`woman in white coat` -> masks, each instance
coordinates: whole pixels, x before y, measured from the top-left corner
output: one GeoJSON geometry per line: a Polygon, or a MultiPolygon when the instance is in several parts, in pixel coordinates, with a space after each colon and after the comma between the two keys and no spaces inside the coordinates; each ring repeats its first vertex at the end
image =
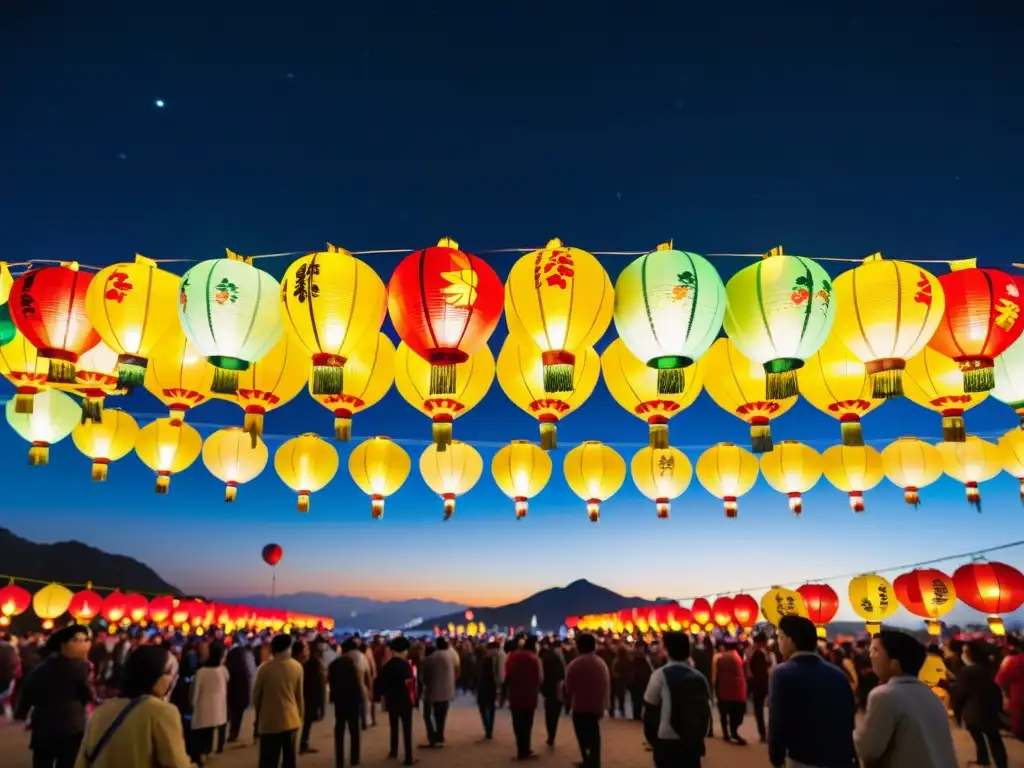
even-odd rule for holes
{"type": "Polygon", "coordinates": [[[226,725],[228,720],[227,707],[227,692],[229,675],[224,663],[225,655],[223,645],[218,642],[209,646],[209,655],[204,666],[197,671],[193,684],[192,695],[193,711],[191,728],[192,738],[192,759],[201,768],[207,756],[213,752],[215,728],[219,731],[217,751],[222,753],[224,744],[226,725]]]}

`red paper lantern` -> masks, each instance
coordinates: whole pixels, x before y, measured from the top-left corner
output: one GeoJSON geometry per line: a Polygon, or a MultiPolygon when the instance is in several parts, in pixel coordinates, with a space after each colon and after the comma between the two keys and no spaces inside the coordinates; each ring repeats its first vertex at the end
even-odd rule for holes
{"type": "Polygon", "coordinates": [[[988,614],[988,625],[994,635],[1005,635],[1005,628],[999,615],[1015,612],[1024,602],[1024,575],[1015,568],[1000,562],[977,562],[961,566],[954,573],[952,578],[958,598],[972,608],[980,612],[988,614]]]}
{"type": "Polygon", "coordinates": [[[474,613],[471,609],[467,609],[464,614],[465,620],[469,622],[473,621],[474,617],[474,613]]]}
{"type": "Polygon", "coordinates": [[[926,619],[929,634],[936,636],[941,635],[941,623],[940,618],[951,610],[956,601],[956,588],[951,578],[937,569],[915,569],[896,578],[893,584],[894,591],[898,600],[909,612],[926,619]]]}
{"type": "Polygon", "coordinates": [[[839,608],[839,598],[836,592],[827,584],[804,584],[796,590],[803,598],[807,611],[808,618],[816,625],[818,636],[822,638],[826,637],[825,626],[833,620],[839,608]]]}
{"type": "Polygon", "coordinates": [[[694,620],[690,609],[679,604],[675,610],[675,619],[678,624],[682,626],[684,630],[688,629],[694,620]]]}
{"type": "Polygon", "coordinates": [[[0,589],[0,616],[7,617],[11,617],[19,615],[25,612],[31,604],[32,596],[28,591],[17,585],[12,582],[0,589]]]}
{"type": "Polygon", "coordinates": [[[691,607],[692,621],[701,629],[706,629],[711,622],[712,612],[711,606],[707,600],[703,598],[698,598],[693,601],[691,607]]]}
{"type": "Polygon", "coordinates": [[[90,589],[86,589],[78,592],[73,595],[68,608],[68,613],[74,617],[80,623],[88,624],[100,614],[104,602],[102,597],[98,594],[90,589]]]}
{"type": "Polygon", "coordinates": [[[1022,286],[1015,277],[998,270],[974,267],[973,259],[952,266],[954,271],[937,277],[945,295],[945,310],[943,320],[928,343],[930,347],[958,363],[963,374],[965,392],[983,392],[994,388],[994,359],[1008,348],[1024,332],[1024,318],[1019,317],[1022,305],[1021,291],[1022,286]]]}
{"type": "Polygon", "coordinates": [[[484,346],[500,320],[504,302],[504,286],[492,268],[479,257],[461,251],[453,240],[443,238],[436,246],[414,252],[404,259],[395,270],[388,285],[388,311],[399,337],[414,352],[431,364],[430,395],[454,394],[456,390],[456,364],[464,362],[484,346]]]}
{"type": "Polygon", "coordinates": [[[150,601],[148,612],[151,621],[158,625],[161,625],[168,621],[174,608],[174,598],[170,596],[159,596],[150,601]]]}
{"type": "Polygon", "coordinates": [[[125,614],[132,623],[137,624],[145,620],[149,614],[149,602],[144,596],[137,593],[132,593],[125,596],[125,614]]]}
{"type": "Polygon", "coordinates": [[[100,338],[87,318],[85,307],[85,295],[92,278],[92,274],[79,271],[77,264],[44,267],[27,272],[16,279],[12,285],[8,303],[12,320],[25,339],[38,349],[39,357],[49,360],[48,383],[76,384],[76,363],[81,355],[99,343],[100,338]]]}
{"type": "Polygon", "coordinates": [[[127,614],[127,605],[126,596],[119,591],[115,590],[104,599],[101,611],[101,615],[111,624],[118,624],[127,614]]]}
{"type": "Polygon", "coordinates": [[[190,600],[176,600],[174,605],[170,614],[170,622],[176,626],[180,626],[189,623],[191,613],[192,605],[190,600]]]}
{"type": "Polygon", "coordinates": [[[737,623],[741,628],[749,630],[754,627],[758,619],[760,611],[758,603],[752,596],[740,593],[733,598],[733,614],[737,623]]]}
{"type": "Polygon", "coordinates": [[[713,620],[716,625],[721,628],[725,628],[734,621],[734,611],[733,598],[726,596],[721,596],[715,599],[711,609],[713,620]]]}

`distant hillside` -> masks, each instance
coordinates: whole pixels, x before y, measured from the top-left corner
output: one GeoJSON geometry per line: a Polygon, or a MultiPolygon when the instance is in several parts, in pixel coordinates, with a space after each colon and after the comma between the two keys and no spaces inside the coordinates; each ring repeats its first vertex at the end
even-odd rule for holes
{"type": "MultiPolygon", "coordinates": [[[[357,596],[332,596],[320,593],[304,592],[277,596],[273,602],[273,607],[335,618],[338,627],[363,630],[399,629],[422,621],[424,617],[466,609],[460,604],[425,598],[396,601],[379,601],[357,596]]],[[[241,596],[211,598],[244,605],[271,605],[270,599],[266,594],[241,596]]]]}

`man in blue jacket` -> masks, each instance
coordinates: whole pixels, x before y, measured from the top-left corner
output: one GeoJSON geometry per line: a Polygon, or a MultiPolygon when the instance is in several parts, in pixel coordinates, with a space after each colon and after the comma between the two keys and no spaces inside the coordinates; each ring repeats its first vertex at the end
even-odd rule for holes
{"type": "Polygon", "coordinates": [[[770,682],[768,745],[770,763],[777,768],[849,768],[854,764],[855,754],[852,735],[855,715],[855,700],[849,680],[843,671],[826,661],[818,654],[816,628],[809,619],[797,616],[784,616],[778,626],[779,647],[786,661],[774,669],[770,682]]]}

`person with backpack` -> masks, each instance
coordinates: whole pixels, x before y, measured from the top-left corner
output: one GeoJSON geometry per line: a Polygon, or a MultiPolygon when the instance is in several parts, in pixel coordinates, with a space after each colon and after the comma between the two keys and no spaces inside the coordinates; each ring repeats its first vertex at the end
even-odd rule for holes
{"type": "Polygon", "coordinates": [[[653,671],[644,695],[645,713],[644,724],[645,738],[653,746],[654,768],[700,768],[705,751],[704,739],[708,733],[711,720],[711,690],[707,678],[689,664],[690,650],[689,636],[675,631],[664,633],[663,643],[667,656],[667,664],[653,671]]]}

